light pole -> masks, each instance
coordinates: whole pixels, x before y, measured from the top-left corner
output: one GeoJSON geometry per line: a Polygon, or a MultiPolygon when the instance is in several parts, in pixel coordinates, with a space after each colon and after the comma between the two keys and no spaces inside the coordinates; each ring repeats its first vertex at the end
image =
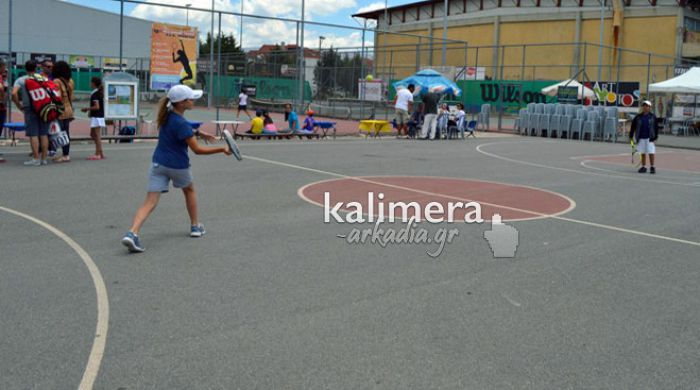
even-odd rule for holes
{"type": "Polygon", "coordinates": [[[240,18],[239,31],[239,46],[242,50],[243,46],[242,44],[243,40],[243,20],[244,4],[244,0],[241,0],[241,8],[240,12],[241,14],[240,18]]]}
{"type": "Polygon", "coordinates": [[[192,5],[193,4],[189,3],[185,5],[186,9],[186,26],[189,26],[189,10],[192,5]]]}
{"type": "Polygon", "coordinates": [[[322,61],[322,41],[326,39],[325,36],[319,36],[319,46],[318,50],[319,54],[319,78],[317,88],[317,94],[321,90],[323,82],[323,77],[322,79],[323,73],[323,69],[324,68],[320,67],[323,62],[322,61]]]}
{"type": "MultiPolygon", "coordinates": [[[[605,4],[605,0],[600,0],[600,39],[598,55],[598,72],[597,76],[598,82],[602,82],[602,61],[604,38],[604,18],[605,4]]],[[[600,100],[598,103],[600,104],[600,100]]]]}
{"type": "Polygon", "coordinates": [[[326,37],[324,36],[319,36],[319,55],[321,54],[322,46],[322,41],[326,39],[326,37]]]}
{"type": "Polygon", "coordinates": [[[442,53],[441,64],[443,68],[446,66],[446,57],[447,25],[447,18],[448,14],[449,0],[444,0],[443,21],[443,29],[442,40],[443,38],[442,47],[442,53]]]}

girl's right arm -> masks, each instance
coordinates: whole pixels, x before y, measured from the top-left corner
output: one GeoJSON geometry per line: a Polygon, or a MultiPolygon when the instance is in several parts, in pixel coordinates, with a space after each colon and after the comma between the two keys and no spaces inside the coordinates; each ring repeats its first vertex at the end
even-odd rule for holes
{"type": "Polygon", "coordinates": [[[212,154],[223,153],[227,155],[231,155],[232,153],[227,146],[225,147],[203,147],[198,144],[196,137],[192,136],[192,137],[186,139],[186,142],[191,150],[198,155],[207,155],[212,154]]]}

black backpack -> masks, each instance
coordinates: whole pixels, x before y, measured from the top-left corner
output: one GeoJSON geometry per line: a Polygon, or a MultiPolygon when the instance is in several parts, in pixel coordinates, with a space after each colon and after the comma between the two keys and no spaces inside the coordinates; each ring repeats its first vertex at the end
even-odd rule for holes
{"type": "MultiPolygon", "coordinates": [[[[136,130],[134,126],[123,126],[119,131],[119,135],[122,136],[131,136],[131,137],[135,136],[136,132],[136,130]]],[[[133,138],[121,138],[123,139],[119,139],[119,143],[133,143],[133,138]]]]}

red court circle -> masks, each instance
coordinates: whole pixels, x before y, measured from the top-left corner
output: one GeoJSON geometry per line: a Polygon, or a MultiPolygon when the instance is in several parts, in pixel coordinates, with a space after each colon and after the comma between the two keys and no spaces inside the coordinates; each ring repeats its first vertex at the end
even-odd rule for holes
{"type": "MultiPolygon", "coordinates": [[[[500,214],[503,220],[528,220],[544,218],[563,214],[575,208],[575,202],[567,196],[550,191],[532,187],[479,180],[439,177],[403,176],[369,176],[332,179],[311,183],[298,190],[299,196],[311,203],[324,207],[325,193],[329,193],[331,207],[341,201],[345,206],[350,202],[359,202],[365,214],[369,208],[368,193],[373,192],[373,208],[375,216],[379,207],[378,203],[383,201],[385,212],[390,209],[385,206],[392,202],[417,202],[423,211],[429,202],[439,202],[446,211],[449,203],[462,202],[476,202],[480,204],[483,219],[488,220],[496,213],[500,214]],[[377,199],[379,193],[385,194],[382,200],[377,199]]],[[[454,222],[463,221],[467,209],[454,209],[454,222]]],[[[397,209],[396,216],[400,216],[397,209]]]]}

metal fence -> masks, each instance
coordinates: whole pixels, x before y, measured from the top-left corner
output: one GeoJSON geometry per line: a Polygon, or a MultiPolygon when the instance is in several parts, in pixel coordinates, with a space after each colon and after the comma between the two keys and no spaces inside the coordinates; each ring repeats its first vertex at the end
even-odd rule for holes
{"type": "MultiPolygon", "coordinates": [[[[343,26],[300,19],[277,18],[238,12],[228,9],[210,9],[136,0],[96,0],[94,5],[122,3],[186,14],[188,19],[206,20],[206,30],[200,33],[215,38],[207,51],[198,53],[197,86],[205,90],[207,97],[200,103],[216,109],[210,114],[218,120],[221,109],[233,108],[242,85],[255,85],[257,93],[253,103],[274,110],[282,110],[283,103],[292,103],[302,112],[310,107],[323,114],[340,118],[389,118],[391,110],[388,104],[394,94],[388,87],[380,101],[369,102],[362,98],[359,83],[369,75],[382,80],[388,85],[421,69],[432,67],[457,80],[469,90],[477,82],[482,90],[500,90],[489,87],[487,83],[519,84],[522,92],[510,108],[519,107],[528,102],[522,86],[536,90],[542,83],[567,79],[582,71],[582,76],[591,80],[613,82],[638,82],[643,95],[648,85],[674,76],[674,67],[680,63],[679,59],[646,52],[603,46],[587,42],[490,46],[471,46],[467,41],[449,40],[407,33],[380,31],[364,23],[357,26],[343,26]],[[281,37],[294,36],[293,42],[265,42],[275,46],[264,51],[252,46],[254,36],[245,27],[264,22],[283,33],[281,37]],[[241,28],[232,34],[249,49],[243,52],[238,48],[224,48],[221,44],[224,36],[232,33],[231,26],[241,28]],[[334,43],[329,43],[331,37],[352,36],[358,45],[332,47],[334,43]]],[[[142,108],[151,106],[164,92],[150,90],[150,58],[127,58],[116,50],[112,57],[121,57],[126,66],[123,70],[137,76],[140,82],[142,108]]],[[[79,91],[89,91],[89,77],[105,73],[104,58],[96,56],[95,69],[75,69],[74,76],[79,91]]],[[[484,102],[472,93],[465,93],[460,99],[468,105],[484,102]]],[[[18,47],[17,63],[21,64],[30,55],[18,47]]],[[[57,60],[68,60],[69,53],[57,53],[57,60]]],[[[124,41],[120,33],[118,48],[122,48],[124,41]]],[[[15,78],[22,70],[15,66],[15,78]]]]}

